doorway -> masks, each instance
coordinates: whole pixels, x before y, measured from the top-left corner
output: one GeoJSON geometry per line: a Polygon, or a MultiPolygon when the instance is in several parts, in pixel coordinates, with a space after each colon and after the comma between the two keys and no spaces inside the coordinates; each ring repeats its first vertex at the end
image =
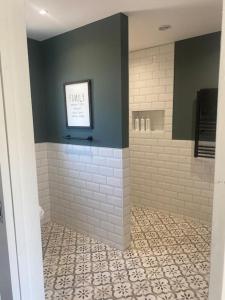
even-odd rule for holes
{"type": "MultiPolygon", "coordinates": [[[[223,221],[220,222],[220,220],[223,220],[223,217],[221,208],[223,208],[222,202],[220,202],[224,195],[223,193],[224,183],[223,173],[220,172],[220,169],[218,165],[218,170],[217,170],[220,175],[217,179],[216,185],[217,183],[218,187],[216,189],[217,194],[216,195],[216,199],[220,201],[214,204],[216,205],[220,204],[221,206],[216,208],[218,213],[220,210],[221,214],[215,215],[215,220],[216,227],[215,238],[213,247],[220,246],[221,250],[224,247],[223,238],[219,238],[218,234],[223,227],[223,221]],[[216,222],[217,217],[218,219],[219,217],[219,223],[218,221],[216,222]],[[217,192],[219,191],[220,193],[217,192]],[[217,242],[219,241],[220,243],[217,242]]],[[[223,251],[217,251],[217,248],[213,248],[214,252],[214,260],[220,263],[213,265],[215,266],[213,272],[217,273],[216,267],[218,267],[219,275],[214,277],[221,283],[218,289],[217,290],[219,290],[217,299],[222,299],[221,293],[220,292],[222,289],[222,273],[223,266],[220,261],[223,261],[223,257],[224,253],[221,252],[223,251]],[[219,256],[220,260],[218,260],[218,258],[217,254],[221,255],[219,256]]],[[[38,223],[38,217],[36,212],[36,218],[34,213],[29,214],[29,210],[25,210],[24,212],[19,219],[27,225],[28,224],[32,224],[33,219],[34,220],[36,221],[33,223],[38,223]],[[28,216],[32,216],[30,217],[28,219],[28,216]]],[[[222,138],[223,134],[222,130],[223,124],[219,122],[220,133],[218,141],[222,140],[221,145],[220,143],[218,144],[222,147],[219,149],[221,149],[218,153],[218,160],[223,160],[223,156],[222,151],[225,144],[222,138]]],[[[36,274],[40,273],[41,266],[40,268],[41,263],[38,259],[35,266],[31,264],[30,266],[31,266],[29,270],[35,275],[34,271],[36,266],[36,271],[38,268],[38,272],[36,274]]],[[[29,153],[31,152],[34,157],[34,149],[33,149],[29,147],[29,152],[25,152],[23,148],[19,147],[19,150],[16,146],[15,149],[20,151],[23,152],[23,156],[29,157],[29,153]]],[[[17,165],[13,162],[12,167],[14,169],[20,169],[20,170],[25,166],[27,165],[25,158],[21,163],[17,165]]],[[[18,217],[17,213],[22,211],[17,207],[22,203],[19,201],[17,202],[15,197],[16,212],[16,216],[18,217]]],[[[216,292],[216,285],[214,281],[214,287],[212,284],[212,290],[215,289],[212,293],[211,299],[215,299],[216,292]]],[[[35,202],[36,204],[33,212],[38,211],[37,204],[37,200],[33,199],[31,193],[30,195],[32,200],[31,203],[35,202]]],[[[35,249],[30,249],[27,245],[29,257],[30,255],[31,257],[33,253],[36,253],[35,249]]],[[[25,45],[25,28],[23,25],[23,37],[22,42],[23,40],[23,46],[25,45]]],[[[14,104],[17,112],[21,111],[20,110],[16,101],[11,102],[14,104]]],[[[30,120],[30,124],[32,123],[30,119],[31,116],[31,110],[28,110],[27,115],[29,120],[30,120]]],[[[21,272],[21,279],[25,274],[29,274],[28,269],[25,268],[25,271],[23,275],[21,272]]],[[[32,134],[28,132],[28,136],[29,136],[28,140],[32,142],[32,134]]],[[[21,136],[19,136],[17,131],[16,137],[20,139],[21,144],[23,143],[21,136]]],[[[11,120],[7,120],[8,122],[12,122],[11,124],[20,126],[15,122],[11,120]]],[[[27,180],[23,187],[29,182],[29,176],[24,176],[27,180]]],[[[9,135],[11,139],[16,136],[10,135],[13,133],[9,131],[9,135]]],[[[9,107],[7,107],[7,114],[9,117],[10,113],[9,107]]],[[[7,50],[13,48],[17,48],[15,47],[9,47],[14,45],[8,45],[7,50]]],[[[22,253],[23,251],[22,247],[19,247],[19,253],[22,253]]],[[[23,235],[20,230],[20,232],[19,236],[22,240],[23,236],[23,235]]],[[[37,282],[42,281],[38,274],[37,282]]],[[[27,200],[24,204],[29,206],[29,202],[27,198],[27,200]]],[[[17,222],[16,230],[20,229],[19,228],[19,223],[17,222]]],[[[221,96],[221,100],[223,96],[223,90],[222,88],[220,98],[221,96]]],[[[40,245],[39,240],[38,244],[34,243],[37,247],[37,249],[40,245]]],[[[13,144],[10,144],[10,148],[12,152],[13,144]]],[[[24,118],[24,114],[23,116],[19,114],[19,118],[24,118]]],[[[22,97],[23,96],[19,93],[21,97],[22,100],[23,98],[27,99],[26,97],[22,97]]],[[[16,16],[20,15],[21,11],[17,11],[18,15],[16,16]]],[[[224,67],[224,64],[222,60],[221,66],[224,67]]],[[[14,26],[14,28],[20,28],[20,26],[14,26]]],[[[19,83],[19,77],[15,78],[19,83]]],[[[18,126],[12,126],[15,130],[18,126]]],[[[21,123],[24,125],[23,128],[27,128],[26,127],[24,123],[21,123]]],[[[13,182],[15,187],[16,182],[14,180],[13,182]]],[[[40,296],[38,300],[39,300],[44,296],[40,296]]],[[[38,229],[37,231],[37,236],[39,236],[38,229]]],[[[27,75],[26,81],[28,82],[28,77],[27,75]]],[[[220,103],[221,107],[222,108],[223,108],[222,103],[220,103]]],[[[27,238],[27,233],[26,231],[25,237],[27,238]]],[[[26,58],[24,61],[26,66],[26,58]]],[[[37,256],[40,255],[39,250],[37,256]]],[[[37,228],[38,227],[35,227],[35,233],[37,228]]],[[[28,278],[32,277],[30,273],[30,275],[28,278]]],[[[28,146],[32,144],[31,143],[29,144],[28,142],[28,146]]],[[[34,288],[35,291],[39,291],[39,289],[35,290],[34,288]]],[[[18,46],[21,43],[17,43],[18,46]]],[[[14,195],[16,194],[14,190],[14,195]]],[[[23,269],[21,265],[21,270],[23,269]]],[[[32,237],[32,234],[29,236],[32,237]]],[[[33,239],[31,238],[30,242],[33,239]]],[[[22,265],[22,262],[19,263],[22,265]]],[[[27,296],[30,293],[28,292],[27,296]]],[[[12,9],[9,11],[13,11],[12,9]]],[[[11,31],[7,31],[8,33],[11,31]]],[[[222,77],[223,73],[221,73],[222,77]]],[[[33,156],[33,160],[34,162],[34,158],[33,156]]],[[[33,173],[34,171],[34,167],[33,169],[33,173]]],[[[31,165],[33,166],[32,162],[31,165]]],[[[1,10],[4,11],[6,10],[1,10]]],[[[34,299],[36,298],[31,298],[34,299]]]]}

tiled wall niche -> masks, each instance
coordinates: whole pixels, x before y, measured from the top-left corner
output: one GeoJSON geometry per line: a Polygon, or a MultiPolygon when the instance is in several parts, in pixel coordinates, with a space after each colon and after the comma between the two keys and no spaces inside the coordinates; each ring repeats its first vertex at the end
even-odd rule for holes
{"type": "Polygon", "coordinates": [[[160,131],[161,133],[164,129],[164,110],[144,110],[140,111],[132,111],[132,126],[133,130],[137,132],[148,133],[160,131]],[[142,120],[144,120],[144,122],[143,123],[142,125],[142,120]],[[144,124],[143,129],[142,126],[144,124]],[[138,127],[137,125],[138,122],[138,127]]]}
{"type": "Polygon", "coordinates": [[[133,203],[138,206],[145,206],[153,207],[193,217],[201,221],[207,222],[211,221],[213,190],[214,172],[214,160],[196,159],[193,157],[194,149],[194,142],[190,141],[172,140],[172,119],[173,97],[174,55],[174,44],[166,45],[137,51],[130,53],[130,153],[131,175],[131,198],[133,203]],[[134,131],[132,124],[132,111],[152,110],[164,110],[164,130],[149,134],[141,134],[134,131]]]}
{"type": "Polygon", "coordinates": [[[129,149],[121,149],[81,146],[64,144],[45,143],[36,145],[39,193],[39,200],[46,213],[44,221],[51,220],[69,226],[77,231],[86,233],[110,245],[119,249],[124,249],[128,247],[130,242],[130,207],[129,190],[130,186],[129,179],[129,149]]]}

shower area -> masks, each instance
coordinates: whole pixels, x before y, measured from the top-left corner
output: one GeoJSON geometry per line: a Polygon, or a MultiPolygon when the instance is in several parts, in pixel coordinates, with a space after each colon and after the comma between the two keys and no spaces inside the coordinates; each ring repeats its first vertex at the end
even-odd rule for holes
{"type": "Polygon", "coordinates": [[[115,23],[125,35],[128,26],[126,16],[119,14],[86,26],[85,30],[79,29],[42,42],[28,40],[34,123],[36,127],[36,149],[39,201],[42,211],[41,223],[46,300],[111,299],[166,300],[208,300],[211,230],[214,171],[214,159],[194,157],[194,135],[196,113],[193,109],[198,89],[217,88],[220,32],[140,50],[131,50],[119,77],[116,71],[121,72],[121,58],[128,49],[128,35],[123,36],[124,42],[118,46],[112,39],[118,36],[118,29],[112,30],[115,23]],[[94,120],[93,143],[89,141],[79,143],[64,138],[69,134],[82,137],[90,133],[85,129],[67,129],[65,123],[65,110],[61,83],[72,81],[74,75],[74,80],[93,78],[93,108],[94,120]],[[201,79],[201,73],[211,72],[215,75],[213,81],[201,79]],[[99,38],[100,27],[103,33],[110,29],[113,34],[109,37],[99,38]],[[127,97],[128,79],[127,68],[129,67],[129,105],[122,100],[127,97]],[[81,57],[83,53],[95,52],[94,59],[81,57]],[[122,139],[118,138],[118,129],[127,122],[128,126],[120,132],[122,139]],[[86,42],[89,28],[91,32],[90,49],[86,42]],[[205,65],[200,57],[207,57],[211,62],[205,65]],[[41,76],[47,84],[43,89],[41,76]],[[115,96],[121,97],[121,102],[115,101],[115,96]],[[115,94],[115,85],[121,92],[115,94]],[[112,74],[113,85],[108,83],[112,74]],[[99,42],[105,44],[102,51],[99,42]],[[90,67],[89,74],[83,71],[90,67]],[[114,66],[119,63],[118,71],[114,66]],[[199,84],[194,84],[199,77],[199,84]],[[81,46],[77,48],[78,40],[81,46]]]}

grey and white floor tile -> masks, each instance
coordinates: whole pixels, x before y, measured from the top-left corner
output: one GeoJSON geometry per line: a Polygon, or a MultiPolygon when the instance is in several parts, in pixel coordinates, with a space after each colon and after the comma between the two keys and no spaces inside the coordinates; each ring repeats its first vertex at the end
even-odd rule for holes
{"type": "Polygon", "coordinates": [[[208,300],[208,294],[210,243],[211,236],[209,226],[191,220],[145,208],[132,208],[132,240],[130,248],[125,251],[121,251],[112,248],[83,234],[77,233],[70,229],[54,223],[49,223],[42,226],[43,253],[46,300],[101,300],[105,299],[152,300],[208,300]]]}

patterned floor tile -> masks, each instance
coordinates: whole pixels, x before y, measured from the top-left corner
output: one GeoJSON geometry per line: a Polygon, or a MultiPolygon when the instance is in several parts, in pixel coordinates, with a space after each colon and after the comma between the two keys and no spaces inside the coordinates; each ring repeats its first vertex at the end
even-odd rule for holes
{"type": "Polygon", "coordinates": [[[114,249],[81,233],[77,233],[70,229],[56,223],[49,223],[42,226],[42,239],[46,300],[111,300],[115,299],[138,300],[207,300],[210,262],[210,247],[211,231],[207,226],[182,217],[168,214],[151,209],[133,208],[131,218],[132,225],[131,232],[132,241],[130,248],[125,251],[114,249]]]}

